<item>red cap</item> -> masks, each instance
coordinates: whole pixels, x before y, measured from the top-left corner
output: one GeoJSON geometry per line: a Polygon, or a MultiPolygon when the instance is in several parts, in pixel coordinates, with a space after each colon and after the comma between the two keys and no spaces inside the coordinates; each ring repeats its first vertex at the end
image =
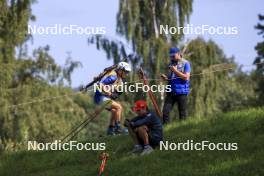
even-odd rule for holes
{"type": "Polygon", "coordinates": [[[147,104],[145,100],[139,100],[135,102],[135,106],[131,109],[134,111],[143,110],[141,109],[146,109],[147,108],[147,104]]]}

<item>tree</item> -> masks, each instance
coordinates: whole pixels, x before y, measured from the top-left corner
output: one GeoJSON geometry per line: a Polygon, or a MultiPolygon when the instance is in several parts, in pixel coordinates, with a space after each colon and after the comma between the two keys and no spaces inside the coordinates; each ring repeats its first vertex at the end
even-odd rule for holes
{"type": "MultiPolygon", "coordinates": [[[[49,46],[39,47],[33,51],[31,58],[28,54],[25,42],[32,37],[27,34],[28,21],[36,18],[31,13],[31,6],[34,0],[0,0],[0,107],[0,151],[7,148],[11,150],[18,150],[17,146],[29,140],[33,140],[50,142],[56,139],[60,139],[74,126],[82,121],[87,115],[88,108],[95,109],[91,99],[88,95],[76,94],[70,87],[64,87],[71,84],[71,76],[74,70],[81,65],[80,63],[72,60],[69,55],[64,66],[59,66],[49,52],[49,46]]],[[[94,131],[100,132],[99,125],[106,124],[106,120],[101,120],[100,123],[93,124],[90,130],[86,129],[80,134],[81,137],[94,136],[94,131]]]]}
{"type": "MultiPolygon", "coordinates": [[[[258,55],[255,60],[254,63],[254,64],[258,64],[256,65],[257,67],[257,71],[258,71],[263,74],[264,72],[264,41],[263,41],[261,42],[260,42],[256,45],[255,50],[256,50],[258,55]]],[[[262,36],[263,39],[264,37],[264,25],[260,23],[258,23],[255,27],[255,29],[259,30],[258,35],[262,36]]],[[[258,17],[260,21],[261,23],[264,19],[264,15],[260,15],[260,13],[258,17]]]]}
{"type": "MultiPolygon", "coordinates": [[[[180,0],[165,1],[155,0],[143,0],[139,1],[125,0],[120,0],[119,9],[117,16],[117,33],[125,38],[127,45],[123,42],[98,35],[89,38],[88,43],[95,43],[98,49],[103,49],[106,53],[108,58],[113,58],[114,64],[124,57],[133,65],[134,74],[130,77],[130,81],[138,80],[136,73],[136,68],[140,66],[145,70],[147,76],[152,79],[160,78],[160,73],[168,70],[167,66],[169,62],[168,53],[169,47],[179,45],[184,36],[181,31],[173,35],[171,34],[159,33],[159,29],[160,25],[167,25],[171,27],[181,27],[188,21],[192,10],[192,0],[188,0],[184,1],[180,0]],[[127,55],[128,51],[133,54],[127,55]]],[[[221,72],[216,74],[211,72],[218,69],[223,69],[221,63],[233,63],[231,58],[226,58],[222,50],[212,41],[205,42],[202,38],[192,40],[187,49],[187,53],[193,53],[189,56],[185,56],[191,61],[192,69],[192,73],[201,73],[206,74],[191,78],[191,85],[192,89],[190,97],[190,115],[204,116],[220,110],[219,103],[222,93],[220,85],[225,84],[224,80],[230,71],[221,72]]],[[[164,84],[159,80],[152,80],[149,84],[164,84]]],[[[162,94],[156,94],[160,103],[162,106],[162,94]]],[[[128,101],[134,100],[130,97],[124,100],[128,101]]],[[[135,95],[136,98],[141,96],[143,95],[135,95]]]]}
{"type": "MultiPolygon", "coordinates": [[[[124,58],[125,60],[131,63],[133,67],[133,74],[131,74],[129,81],[133,81],[137,80],[137,69],[139,66],[144,68],[147,76],[153,78],[157,76],[161,71],[165,69],[169,61],[167,53],[169,47],[178,44],[183,35],[181,31],[175,35],[159,33],[159,29],[160,25],[167,25],[172,27],[183,26],[187,22],[192,11],[192,0],[142,0],[138,1],[128,0],[120,0],[119,5],[119,10],[117,14],[117,24],[116,28],[117,34],[125,38],[126,42],[124,42],[98,35],[88,39],[88,43],[95,43],[98,49],[103,49],[106,53],[108,59],[112,58],[115,64],[124,58]]],[[[150,84],[160,84],[158,81],[154,80],[150,84]]],[[[126,100],[133,101],[130,95],[130,98],[126,98],[126,100]]]]}
{"type": "MultiPolygon", "coordinates": [[[[259,100],[258,103],[259,105],[263,105],[264,103],[264,88],[263,90],[264,84],[264,41],[257,43],[255,49],[257,52],[257,56],[254,62],[254,65],[255,63],[257,68],[256,70],[253,74],[253,79],[255,79],[257,83],[257,85],[256,92],[257,92],[259,96],[259,100]]],[[[263,22],[264,19],[264,15],[260,15],[260,13],[258,17],[260,21],[255,27],[259,32],[258,33],[261,37],[262,35],[262,40],[264,37],[264,25],[260,23],[263,22]]]]}
{"type": "Polygon", "coordinates": [[[216,43],[211,40],[207,41],[201,38],[196,39],[191,41],[188,47],[187,52],[189,53],[188,60],[190,60],[192,68],[191,85],[191,92],[189,98],[189,111],[190,115],[200,117],[204,117],[211,114],[216,112],[220,112],[221,108],[219,102],[222,96],[225,96],[223,91],[223,87],[227,86],[228,79],[228,74],[233,72],[233,70],[224,70],[230,68],[236,68],[236,66],[232,60],[232,58],[227,58],[222,50],[216,43]]]}
{"type": "Polygon", "coordinates": [[[10,1],[2,0],[0,2],[0,60],[0,71],[1,87],[7,87],[11,86],[12,82],[12,77],[16,66],[15,61],[15,48],[19,45],[23,43],[29,36],[27,33],[28,20],[33,17],[31,13],[31,8],[32,0],[14,0],[10,1]]]}

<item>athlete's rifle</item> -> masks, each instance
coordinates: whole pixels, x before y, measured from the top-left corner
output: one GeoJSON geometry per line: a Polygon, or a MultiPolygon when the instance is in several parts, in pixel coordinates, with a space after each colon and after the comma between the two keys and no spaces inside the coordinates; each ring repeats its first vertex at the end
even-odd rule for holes
{"type": "Polygon", "coordinates": [[[99,76],[94,77],[93,81],[92,81],[85,86],[81,87],[80,91],[85,92],[86,92],[88,88],[94,84],[99,81],[107,74],[116,68],[117,68],[117,65],[115,65],[105,68],[103,72],[98,75],[99,76]]]}

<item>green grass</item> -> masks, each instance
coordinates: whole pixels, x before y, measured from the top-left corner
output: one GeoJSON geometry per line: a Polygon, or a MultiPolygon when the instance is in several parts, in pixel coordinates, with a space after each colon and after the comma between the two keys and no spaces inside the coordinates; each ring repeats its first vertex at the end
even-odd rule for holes
{"type": "MultiPolygon", "coordinates": [[[[234,142],[238,143],[238,151],[212,151],[208,150],[200,151],[162,151],[156,150],[152,154],[143,157],[127,155],[133,144],[127,136],[105,137],[96,140],[99,142],[106,142],[108,152],[110,156],[105,169],[106,175],[113,176],[172,176],[207,175],[254,176],[264,176],[264,108],[259,108],[224,114],[219,115],[205,119],[190,119],[182,123],[177,122],[165,127],[165,140],[172,142],[184,142],[187,140],[194,140],[196,143],[205,140],[212,142],[234,142]]],[[[42,176],[46,175],[51,176],[93,176],[97,175],[100,163],[98,158],[101,152],[97,151],[48,151],[44,152],[22,151],[21,152],[5,154],[0,159],[0,176],[42,176]]]]}

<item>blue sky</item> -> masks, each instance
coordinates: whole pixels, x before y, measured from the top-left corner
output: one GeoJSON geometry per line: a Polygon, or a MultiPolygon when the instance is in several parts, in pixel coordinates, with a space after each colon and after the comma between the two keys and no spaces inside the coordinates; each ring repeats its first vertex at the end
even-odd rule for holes
{"type": "MultiPolygon", "coordinates": [[[[258,21],[257,14],[264,12],[264,8],[261,0],[194,0],[193,8],[193,12],[190,19],[190,24],[196,26],[204,24],[214,26],[220,25],[225,26],[238,26],[238,35],[204,35],[204,39],[212,39],[223,49],[228,57],[234,55],[237,63],[247,65],[252,63],[256,55],[254,48],[257,42],[261,41],[261,37],[257,35],[257,32],[254,28],[258,21]]],[[[80,0],[55,0],[51,1],[38,0],[40,1],[32,6],[33,13],[37,18],[37,22],[31,22],[30,25],[43,26],[51,26],[55,24],[69,25],[74,24],[82,26],[102,26],[106,27],[106,36],[116,37],[115,29],[116,25],[116,15],[118,11],[118,0],[98,0],[94,1],[80,0]]],[[[77,86],[89,82],[93,77],[99,73],[106,67],[113,63],[106,59],[106,54],[102,51],[98,51],[94,45],[88,46],[87,41],[88,36],[84,35],[41,35],[35,34],[33,37],[33,43],[28,44],[30,50],[39,46],[50,45],[51,49],[50,53],[55,58],[57,63],[63,65],[67,56],[67,52],[71,52],[72,59],[82,61],[83,67],[75,71],[72,78],[72,86],[77,86]]],[[[197,36],[187,34],[186,38],[192,38],[197,36]]],[[[249,66],[245,70],[251,69],[249,66]]]]}

